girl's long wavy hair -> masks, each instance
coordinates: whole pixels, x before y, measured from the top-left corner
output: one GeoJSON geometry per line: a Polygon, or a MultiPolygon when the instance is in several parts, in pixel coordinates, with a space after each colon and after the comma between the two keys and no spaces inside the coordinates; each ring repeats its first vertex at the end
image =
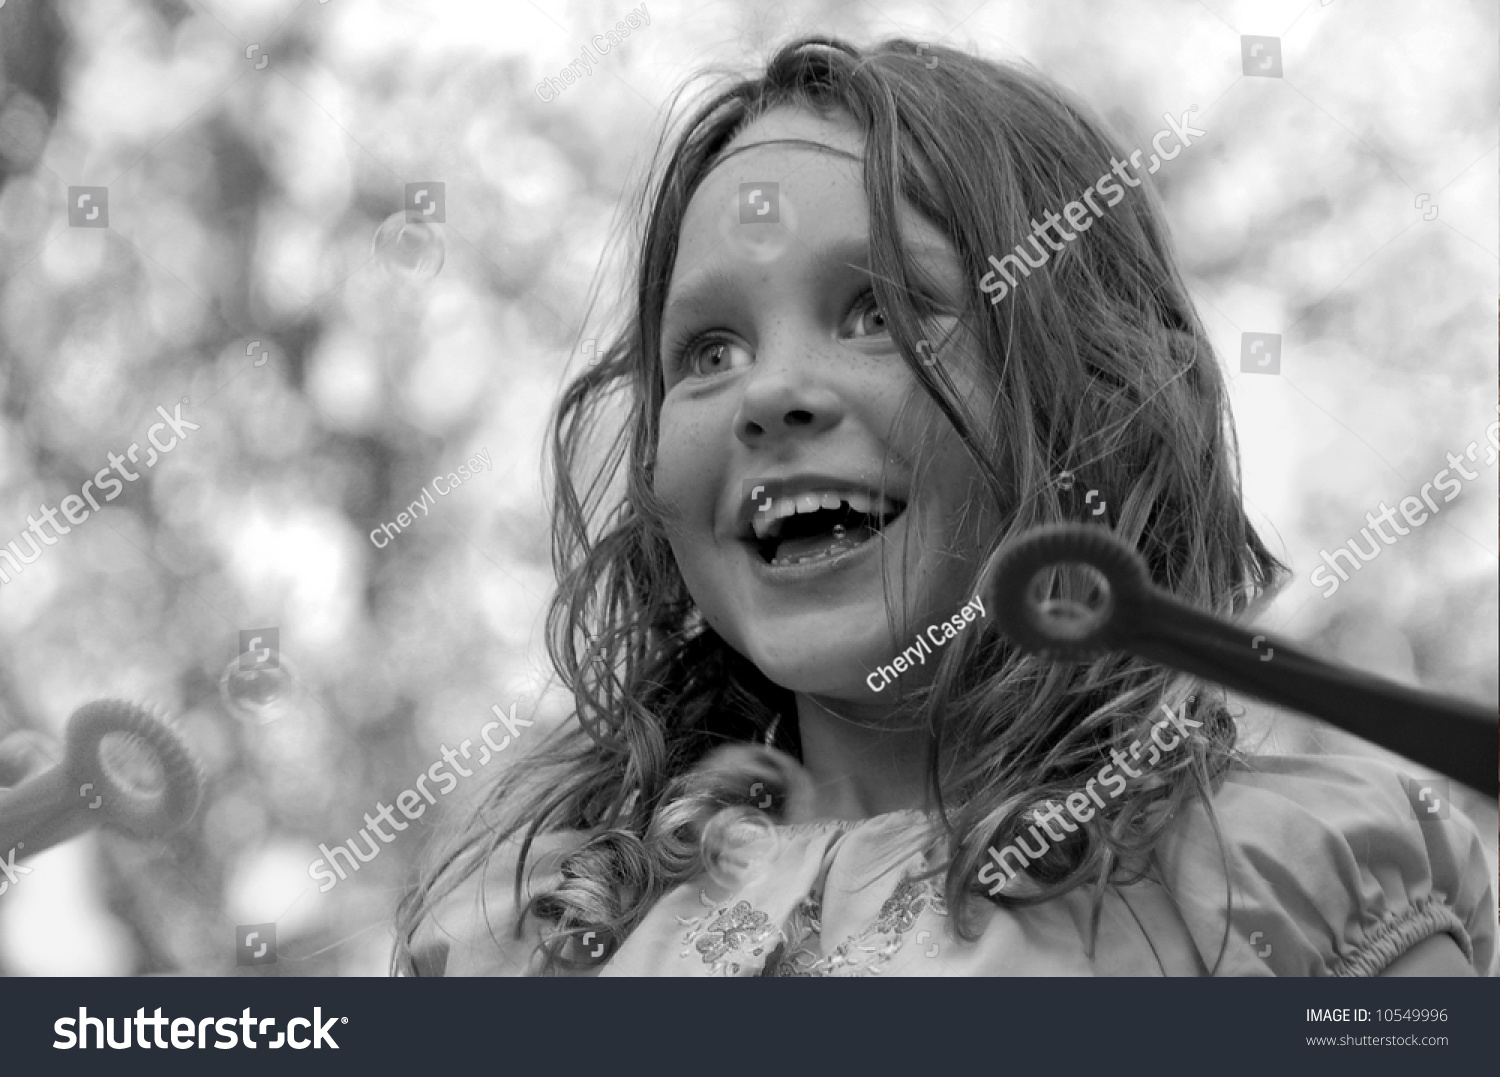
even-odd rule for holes
{"type": "MultiPolygon", "coordinates": [[[[978,286],[991,263],[1031,237],[1035,221],[1075,200],[1125,154],[1088,110],[1032,70],[900,39],[860,50],[836,39],[806,38],[781,47],[760,76],[733,80],[661,139],[639,210],[643,219],[627,328],[566,388],[551,427],[555,474],[553,557],[561,585],[549,609],[548,653],[576,702],[571,722],[500,778],[457,838],[438,850],[398,909],[394,972],[411,973],[411,937],[431,910],[503,845],[520,838],[515,874],[516,938],[527,915],[545,922],[537,967],[545,974],[606,961],[664,893],[700,873],[702,828],[717,810],[751,801],[753,779],[784,796],[793,776],[771,753],[744,748],[706,758],[723,746],[760,744],[774,730],[779,747],[800,758],[795,699],[734,650],[698,615],[670,549],[652,478],[664,388],[659,363],[661,318],[685,212],[696,189],[738,133],[767,111],[789,107],[852,120],[865,134],[863,181],[870,208],[873,289],[905,363],[971,455],[1003,522],[988,550],[1039,524],[1082,518],[1105,523],[1143,555],[1156,584],[1200,608],[1235,617],[1272,592],[1285,572],[1242,511],[1235,439],[1221,370],[1170,253],[1166,227],[1149,183],[1133,190],[994,305],[978,286]],[[980,410],[915,346],[932,332],[911,299],[921,281],[903,249],[897,210],[904,202],[942,230],[971,282],[959,320],[981,356],[994,393],[980,410]],[[562,861],[560,882],[522,902],[523,875],[536,837],[558,831],[580,831],[583,843],[562,861]],[[1084,509],[1083,490],[1102,491],[1106,516],[1084,509]],[[600,957],[578,944],[587,931],[606,943],[600,957]]],[[[1236,727],[1220,692],[1125,655],[1069,666],[1022,654],[983,624],[946,647],[931,687],[905,693],[902,708],[928,731],[934,828],[947,838],[944,888],[950,909],[973,912],[975,901],[1030,905],[1092,883],[1095,935],[1105,888],[1141,878],[1157,838],[1186,799],[1210,795],[1237,754],[1236,727]],[[1129,789],[1029,867],[1029,891],[988,898],[975,878],[988,847],[1012,843],[1045,805],[1078,790],[1116,750],[1144,740],[1163,703],[1202,724],[1129,789]]],[[[957,915],[956,932],[968,940],[980,931],[972,916],[957,915]]]]}

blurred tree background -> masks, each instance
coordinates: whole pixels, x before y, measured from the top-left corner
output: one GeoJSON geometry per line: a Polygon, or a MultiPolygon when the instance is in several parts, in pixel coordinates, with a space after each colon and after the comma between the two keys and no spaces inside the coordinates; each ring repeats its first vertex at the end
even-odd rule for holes
{"type": "MultiPolygon", "coordinates": [[[[206,800],[186,833],[154,844],[95,832],[40,855],[0,902],[0,972],[31,974],[382,974],[391,910],[426,839],[490,778],[477,773],[352,877],[323,894],[307,873],[321,843],[338,844],[500,708],[539,718],[518,747],[568,713],[540,643],[551,586],[542,466],[545,422],[565,379],[583,367],[603,329],[587,322],[591,289],[620,294],[608,246],[678,84],[711,64],[746,70],[794,33],[833,33],[862,43],[894,34],[1029,61],[1091,102],[1134,148],[1187,109],[1207,135],[1156,174],[1191,286],[1231,377],[1251,511],[1296,575],[1263,623],[1341,661],[1448,692],[1493,702],[1498,695],[1495,473],[1497,248],[1497,13],[1493,4],[1144,2],[725,3],[438,0],[9,0],[0,4],[0,545],[20,536],[41,505],[58,506],[178,404],[197,429],[0,589],[0,736],[27,728],[57,735],[75,706],[103,695],[140,699],[166,710],[205,766],[206,800]],[[1420,489],[1473,441],[1482,452],[1458,498],[1323,599],[1308,575],[1378,509],[1420,489]],[[278,696],[260,702],[220,688],[244,630],[276,627],[284,668],[278,696]],[[378,548],[369,535],[482,450],[492,463],[378,548]],[[235,925],[276,923],[277,964],[237,968],[235,925]],[[1280,334],[1280,373],[1241,372],[1241,334],[1280,334]],[[69,223],[71,185],[107,189],[107,228],[69,223]],[[442,221],[406,224],[407,184],[441,184],[442,221]],[[1243,36],[1276,38],[1282,77],[1246,75],[1243,36]],[[605,52],[593,43],[634,11],[638,25],[605,52]],[[585,45],[600,53],[589,75],[562,78],[585,45]]],[[[1253,742],[1294,750],[1370,750],[1350,738],[1251,706],[1245,720],[1253,742]]],[[[1463,801],[1486,836],[1497,832],[1494,802],[1463,801]]]]}

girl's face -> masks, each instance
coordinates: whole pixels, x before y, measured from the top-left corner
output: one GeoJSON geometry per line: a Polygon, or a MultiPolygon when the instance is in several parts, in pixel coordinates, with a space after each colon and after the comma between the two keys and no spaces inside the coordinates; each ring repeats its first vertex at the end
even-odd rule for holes
{"type": "MultiPolygon", "coordinates": [[[[663,318],[661,363],[666,391],[660,414],[655,490],[669,507],[668,533],[680,570],[707,623],[774,682],[792,690],[884,710],[897,691],[872,672],[914,643],[917,634],[960,613],[984,538],[996,528],[976,467],[901,358],[871,292],[868,211],[861,180],[863,137],[855,126],[798,110],[774,111],[746,129],[700,186],[686,212],[663,318]],[[901,631],[893,638],[887,613],[888,592],[901,631]]],[[[909,256],[944,293],[929,297],[938,331],[929,351],[983,416],[977,361],[960,343],[938,344],[955,326],[965,283],[952,247],[930,223],[904,208],[901,224],[909,256]]],[[[902,676],[900,688],[930,680],[938,648],[902,676]]]]}

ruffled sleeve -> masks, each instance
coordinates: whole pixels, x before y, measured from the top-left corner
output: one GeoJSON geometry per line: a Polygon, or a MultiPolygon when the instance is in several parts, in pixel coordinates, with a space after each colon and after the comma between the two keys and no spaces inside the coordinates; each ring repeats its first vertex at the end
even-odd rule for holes
{"type": "MultiPolygon", "coordinates": [[[[415,976],[523,976],[534,972],[533,958],[541,937],[542,923],[529,916],[519,938],[515,932],[517,905],[514,899],[514,873],[522,842],[518,837],[497,848],[486,863],[441,900],[414,932],[410,947],[415,976]]],[[[561,860],[584,840],[576,833],[556,833],[539,836],[533,845],[522,892],[523,904],[534,894],[557,884],[561,860]]]]}
{"type": "Polygon", "coordinates": [[[1212,803],[1223,840],[1222,852],[1203,802],[1194,801],[1163,837],[1157,848],[1165,879],[1205,966],[1227,976],[1375,976],[1413,946],[1436,934],[1449,934],[1479,975],[1492,975],[1496,941],[1495,884],[1476,827],[1449,802],[1442,781],[1424,799],[1412,778],[1383,763],[1362,758],[1294,755],[1258,757],[1231,770],[1212,803]]]}

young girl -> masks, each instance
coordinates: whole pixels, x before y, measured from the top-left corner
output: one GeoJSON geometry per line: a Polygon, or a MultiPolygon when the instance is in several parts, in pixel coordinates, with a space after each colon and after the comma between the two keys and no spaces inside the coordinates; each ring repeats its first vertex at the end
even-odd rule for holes
{"type": "MultiPolygon", "coordinates": [[[[1462,816],[1419,823],[1399,772],[1352,758],[1244,757],[1220,689],[1125,655],[1066,665],[1022,653],[997,632],[983,589],[994,551],[1038,524],[1077,519],[1108,526],[1142,553],[1158,586],[1221,616],[1245,614],[1284,574],[1243,513],[1223,376],[1173,260],[1143,153],[1127,154],[1086,111],[1033,72],[899,39],[865,51],[818,38],[782,48],[762,76],[732,84],[689,119],[652,184],[628,327],[566,391],[554,428],[558,491],[553,544],[561,585],[550,611],[550,654],[576,699],[576,721],[510,771],[400,906],[394,967],[399,974],[820,975],[1471,975],[1492,970],[1497,912],[1480,840],[1462,816]],[[588,443],[624,400],[630,419],[604,453],[588,443]]],[[[1194,139],[1187,113],[1156,152],[1194,139]]]]}

